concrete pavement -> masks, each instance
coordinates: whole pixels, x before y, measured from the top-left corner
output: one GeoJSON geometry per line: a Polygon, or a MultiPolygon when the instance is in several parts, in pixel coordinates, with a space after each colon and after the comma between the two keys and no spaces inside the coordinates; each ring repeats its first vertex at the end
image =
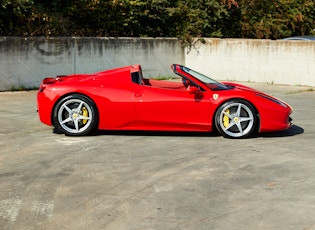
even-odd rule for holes
{"type": "Polygon", "coordinates": [[[70,137],[53,133],[53,129],[40,123],[36,113],[36,92],[5,92],[0,94],[0,229],[126,229],[130,230],[143,229],[236,229],[262,229],[311,230],[315,229],[315,153],[314,149],[315,127],[313,120],[315,108],[315,92],[308,87],[248,84],[287,101],[294,108],[293,119],[295,125],[286,131],[259,135],[258,137],[241,140],[226,139],[216,134],[135,132],[98,132],[95,136],[79,137],[70,137]]]}

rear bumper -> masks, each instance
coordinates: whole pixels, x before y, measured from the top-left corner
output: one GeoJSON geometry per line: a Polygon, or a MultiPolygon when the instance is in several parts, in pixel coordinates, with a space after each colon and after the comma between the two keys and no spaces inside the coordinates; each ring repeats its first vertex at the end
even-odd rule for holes
{"type": "Polygon", "coordinates": [[[43,92],[38,91],[37,96],[37,109],[40,121],[45,124],[51,126],[52,126],[52,117],[53,107],[56,96],[55,94],[47,90],[46,90],[43,92]]]}

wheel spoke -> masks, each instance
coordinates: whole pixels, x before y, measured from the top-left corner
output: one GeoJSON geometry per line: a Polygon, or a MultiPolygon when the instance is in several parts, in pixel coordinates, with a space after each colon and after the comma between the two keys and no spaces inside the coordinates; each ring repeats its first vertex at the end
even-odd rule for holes
{"type": "Polygon", "coordinates": [[[64,124],[68,122],[72,121],[71,117],[69,117],[67,118],[60,123],[63,124],[64,124]]]}
{"type": "Polygon", "coordinates": [[[83,101],[81,101],[81,102],[77,108],[76,107],[76,111],[78,114],[81,110],[83,103],[83,101]]]}
{"type": "Polygon", "coordinates": [[[241,125],[240,122],[237,122],[236,125],[238,129],[240,134],[243,134],[243,130],[241,125]]]}
{"type": "Polygon", "coordinates": [[[229,125],[224,129],[227,130],[228,130],[235,125],[235,122],[230,122],[229,125]]]}
{"type": "Polygon", "coordinates": [[[236,116],[239,117],[240,117],[242,104],[239,104],[236,112],[236,116]]]}
{"type": "Polygon", "coordinates": [[[74,121],[75,129],[78,133],[79,130],[79,121],[78,123],[79,119],[75,119],[74,121]]]}
{"type": "Polygon", "coordinates": [[[251,117],[240,117],[239,120],[240,124],[242,122],[248,121],[252,121],[254,119],[251,117]]]}
{"type": "Polygon", "coordinates": [[[233,118],[231,114],[226,112],[223,112],[223,114],[227,116],[228,117],[230,118],[228,119],[232,119],[233,118]]]}
{"type": "Polygon", "coordinates": [[[64,104],[63,106],[67,111],[69,114],[73,111],[68,107],[68,106],[64,104]]]}

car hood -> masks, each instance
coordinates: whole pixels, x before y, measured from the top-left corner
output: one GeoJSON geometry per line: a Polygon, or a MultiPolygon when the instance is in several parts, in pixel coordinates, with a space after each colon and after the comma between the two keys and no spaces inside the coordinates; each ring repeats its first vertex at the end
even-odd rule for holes
{"type": "Polygon", "coordinates": [[[285,102],[275,97],[268,94],[267,94],[255,89],[241,84],[229,82],[223,82],[223,84],[230,86],[231,86],[235,89],[243,91],[250,92],[266,99],[271,100],[277,103],[277,104],[281,104],[283,106],[288,108],[292,110],[291,106],[289,105],[285,102]]]}
{"type": "Polygon", "coordinates": [[[237,83],[231,82],[221,82],[226,85],[231,86],[234,88],[245,91],[249,91],[254,93],[258,93],[265,94],[260,91],[250,87],[237,83]]]}

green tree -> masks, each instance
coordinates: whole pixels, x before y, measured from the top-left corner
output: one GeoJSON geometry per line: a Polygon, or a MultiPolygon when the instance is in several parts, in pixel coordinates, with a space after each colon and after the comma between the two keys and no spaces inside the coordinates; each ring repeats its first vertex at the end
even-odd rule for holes
{"type": "Polygon", "coordinates": [[[32,12],[32,8],[34,4],[35,3],[31,0],[3,0],[1,4],[0,5],[0,35],[4,34],[9,35],[14,35],[21,34],[22,30],[20,29],[24,27],[24,22],[27,18],[32,12]]]}
{"type": "Polygon", "coordinates": [[[177,37],[189,42],[195,37],[223,37],[264,38],[275,39],[294,35],[315,34],[315,0],[3,0],[0,4],[0,35],[11,36],[131,36],[172,37],[177,37]]]}
{"type": "Polygon", "coordinates": [[[315,28],[315,4],[313,0],[245,0],[241,0],[240,3],[242,14],[241,22],[242,26],[242,37],[249,38],[261,38],[276,39],[296,35],[315,34],[314,28],[315,28]]]}

